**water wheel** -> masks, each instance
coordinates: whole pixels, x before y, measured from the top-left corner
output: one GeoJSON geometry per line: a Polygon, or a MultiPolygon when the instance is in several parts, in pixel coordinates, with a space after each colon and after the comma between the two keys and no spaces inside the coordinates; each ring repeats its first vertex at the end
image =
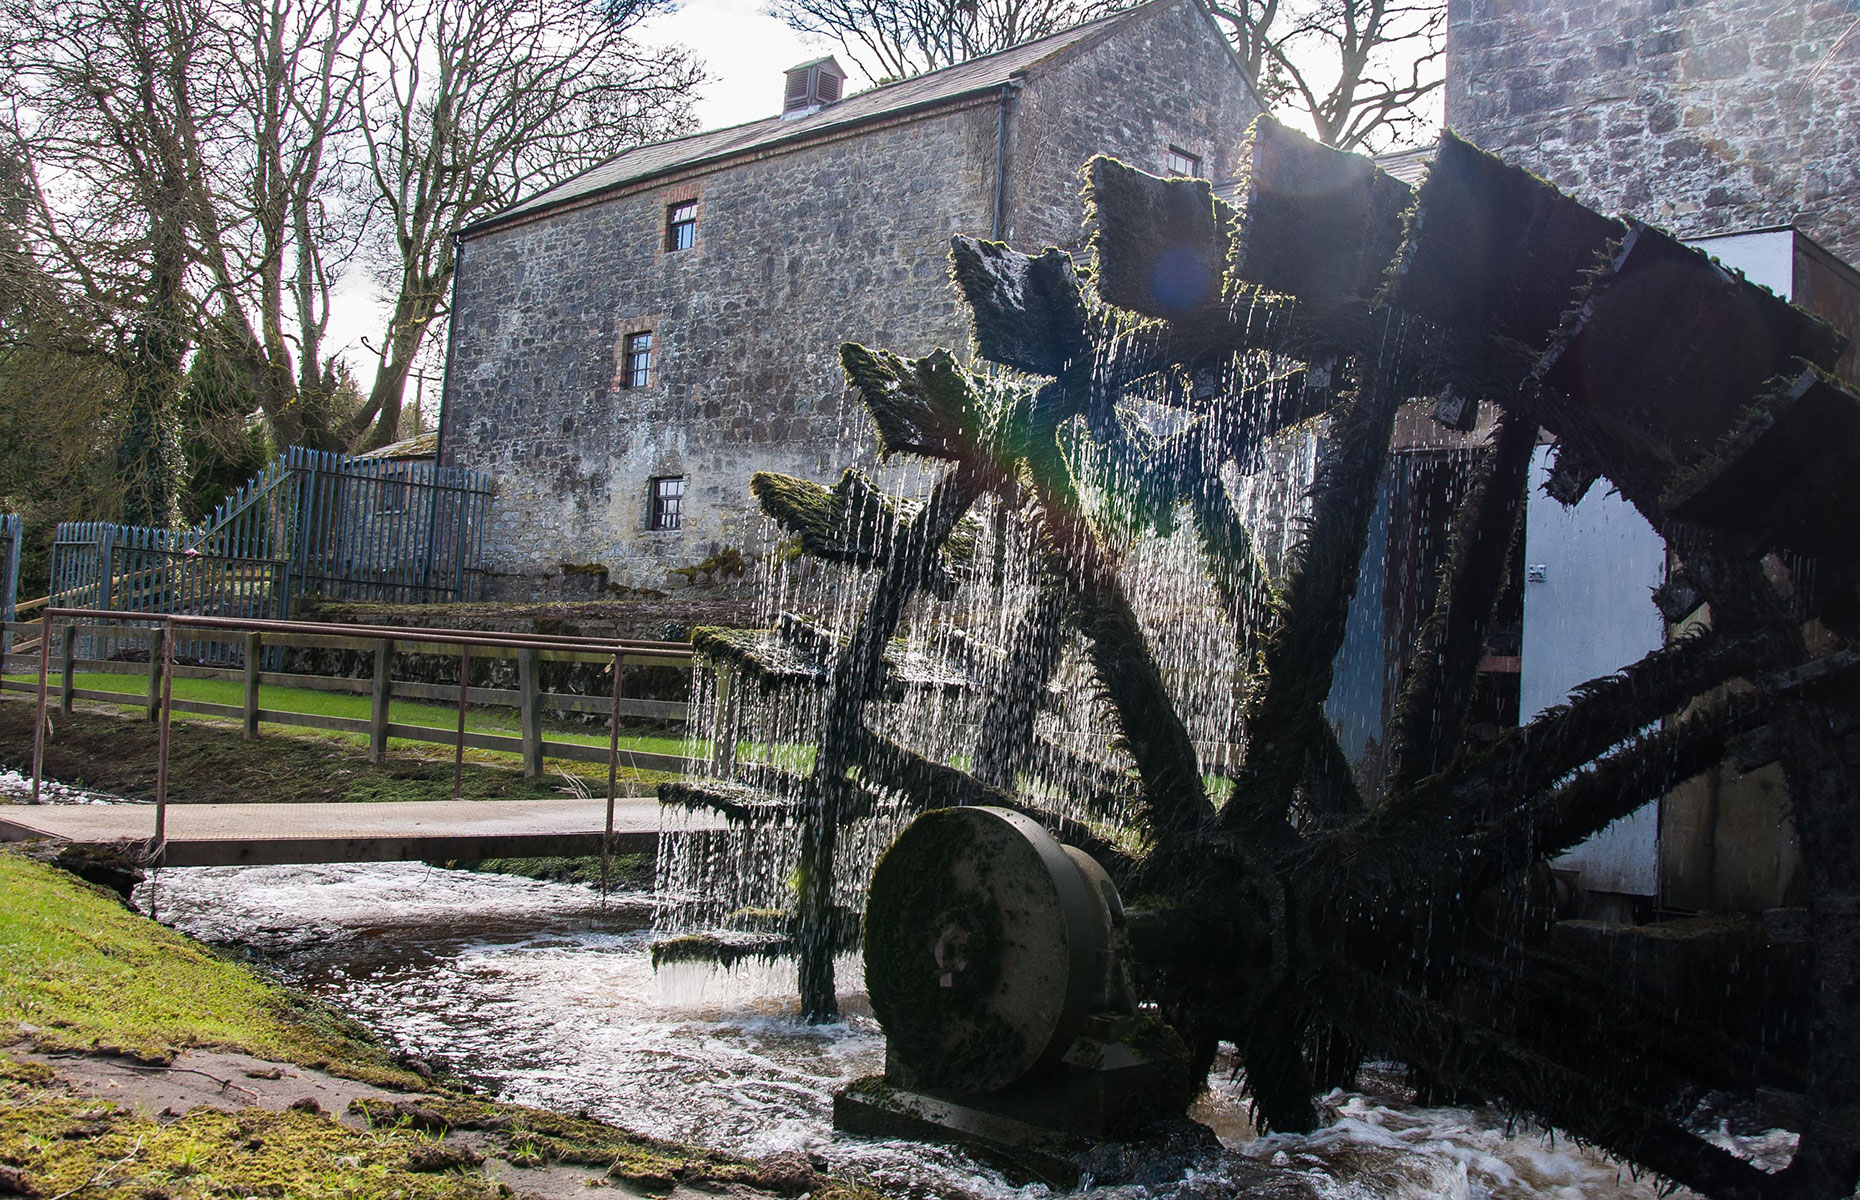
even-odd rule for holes
{"type": "MultiPolygon", "coordinates": [[[[794,904],[772,938],[800,959],[803,1008],[833,1014],[833,954],[857,941],[857,916],[835,903],[834,848],[849,824],[879,808],[965,805],[1024,812],[1086,847],[1127,894],[1173,914],[1176,955],[1165,950],[1138,982],[1206,1063],[1221,1039],[1238,1047],[1262,1123],[1309,1129],[1314,1097],[1368,1053],[1408,1062],[1437,1088],[1504,1102],[1717,1198],[1851,1195],[1860,1176],[1860,398],[1829,373],[1843,340],[1821,323],[1670,238],[1594,212],[1450,135],[1416,190],[1265,121],[1256,129],[1247,191],[1238,203],[1107,160],[1088,165],[1092,269],[958,237],[955,279],[974,314],[977,356],[1011,370],[982,376],[945,354],[910,361],[855,346],[842,359],[888,454],[946,464],[922,502],[906,505],[851,471],[837,488],[763,475],[754,483],[799,549],[867,580],[860,616],[844,636],[797,623],[755,635],[713,632],[699,646],[741,677],[817,697],[820,739],[811,769],[741,774],[667,787],[666,801],[797,826],[794,904]],[[1797,1055],[1673,1011],[1532,931],[1544,862],[1702,771],[1779,763],[1809,880],[1805,1048],[1797,1055]],[[1604,479],[1665,537],[1675,570],[1657,599],[1695,630],[1515,729],[1476,729],[1469,714],[1476,672],[1510,570],[1530,464],[1543,433],[1558,443],[1551,493],[1567,503],[1604,479]],[[1455,424],[1473,410],[1496,415],[1451,520],[1449,547],[1389,728],[1387,768],[1373,794],[1356,777],[1322,715],[1399,412],[1418,397],[1455,424]],[[1039,596],[980,678],[978,735],[942,761],[871,724],[874,704],[912,683],[891,639],[912,606],[974,577],[963,526],[983,498],[1018,515],[1041,567],[1039,596]],[[1249,666],[1237,697],[1239,754],[1211,763],[1192,739],[1131,599],[1130,530],[1190,527],[1249,666]],[[1129,785],[1133,829],[1057,820],[1027,699],[1053,677],[1054,637],[1076,638],[1129,785]],[[1287,429],[1316,421],[1322,443],[1301,532],[1278,572],[1264,570],[1231,486],[1287,429]],[[1800,1098],[1798,1153],[1773,1175],[1714,1145],[1685,1123],[1706,1092],[1800,1098]]],[[[902,1037],[950,1038],[949,1016],[881,999],[902,1037]]],[[[1024,1034],[1029,1055],[1064,1031],[1061,1001],[1024,1034]]]]}

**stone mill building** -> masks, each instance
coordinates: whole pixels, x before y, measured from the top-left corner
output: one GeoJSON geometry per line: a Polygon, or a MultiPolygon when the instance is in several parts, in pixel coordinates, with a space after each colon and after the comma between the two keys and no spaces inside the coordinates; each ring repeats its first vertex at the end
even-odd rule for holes
{"type": "Polygon", "coordinates": [[[1199,0],[1155,0],[1112,17],[914,79],[843,97],[844,73],[830,56],[769,79],[780,116],[632,150],[461,232],[440,460],[491,474],[499,487],[486,535],[487,599],[573,594],[604,578],[629,587],[665,588],[670,570],[754,546],[760,527],[746,483],[758,468],[831,481],[855,453],[836,347],[849,339],[915,355],[943,346],[967,357],[965,318],[947,278],[947,242],[953,233],[995,237],[1025,248],[1082,244],[1078,169],[1091,154],[1108,153],[1150,171],[1229,179],[1258,104],[1221,33],[1199,0]]]}

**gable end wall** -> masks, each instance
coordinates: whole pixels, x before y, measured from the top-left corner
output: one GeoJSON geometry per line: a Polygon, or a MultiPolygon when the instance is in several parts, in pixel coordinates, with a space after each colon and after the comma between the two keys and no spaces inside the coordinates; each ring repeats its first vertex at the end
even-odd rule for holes
{"type": "Polygon", "coordinates": [[[755,553],[762,524],[746,491],[752,470],[775,470],[828,481],[870,444],[865,428],[850,426],[836,347],[850,339],[919,355],[942,345],[966,353],[966,328],[945,278],[947,240],[955,232],[986,233],[992,199],[994,107],[989,105],[939,113],[855,137],[723,167],[671,188],[650,188],[473,237],[462,246],[446,394],[445,461],[492,474],[499,487],[484,545],[492,598],[555,594],[564,588],[563,564],[604,564],[615,584],[665,589],[668,568],[696,564],[729,547],[755,553]],[[684,527],[676,533],[647,530],[650,480],[663,475],[686,476],[684,527]],[[701,206],[697,247],[669,254],[663,248],[665,206],[696,191],[701,206]],[[648,327],[655,333],[653,382],[641,390],[618,386],[625,336],[648,327]]]}

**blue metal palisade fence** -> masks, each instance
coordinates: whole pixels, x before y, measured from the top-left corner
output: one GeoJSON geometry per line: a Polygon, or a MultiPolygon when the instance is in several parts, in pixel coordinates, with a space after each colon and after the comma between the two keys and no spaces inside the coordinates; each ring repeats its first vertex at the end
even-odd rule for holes
{"type": "MultiPolygon", "coordinates": [[[[205,522],[191,529],[169,530],[95,522],[67,522],[57,526],[51,564],[50,603],[59,607],[259,619],[287,619],[298,597],[397,603],[469,600],[476,596],[484,521],[491,492],[488,476],[420,462],[350,456],[293,447],[229,497],[205,522]]],[[[89,657],[108,657],[108,648],[91,647],[89,657]]]]}

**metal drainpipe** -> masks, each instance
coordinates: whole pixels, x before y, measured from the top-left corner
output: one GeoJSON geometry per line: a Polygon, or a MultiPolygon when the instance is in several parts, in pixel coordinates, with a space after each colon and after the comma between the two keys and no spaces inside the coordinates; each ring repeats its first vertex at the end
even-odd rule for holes
{"type": "Polygon", "coordinates": [[[994,169],[994,190],[991,238],[996,241],[1003,241],[1005,229],[1005,197],[1006,185],[1005,172],[1008,130],[1008,111],[1010,98],[1022,87],[1021,81],[1012,79],[1002,86],[998,100],[997,142],[994,169]]]}
{"type": "Polygon", "coordinates": [[[454,261],[453,278],[450,283],[450,293],[447,318],[448,322],[447,338],[448,342],[442,372],[439,419],[436,423],[434,465],[436,470],[443,465],[444,439],[444,424],[446,416],[446,400],[452,379],[452,369],[454,354],[452,334],[453,317],[456,311],[459,269],[462,264],[462,241],[456,229],[449,236],[453,247],[454,261]]]}
{"type": "MultiPolygon", "coordinates": [[[[444,467],[444,433],[448,410],[446,401],[452,385],[455,347],[454,334],[459,274],[462,266],[462,241],[457,230],[450,234],[454,258],[453,277],[450,283],[447,319],[447,343],[441,381],[439,416],[436,423],[433,464],[433,482],[438,485],[444,467]]],[[[420,582],[423,597],[429,599],[440,510],[436,493],[430,506],[424,560],[421,565],[420,582]]],[[[459,593],[465,592],[463,570],[458,573],[459,593]]],[[[454,600],[476,600],[477,596],[454,595],[454,600]]],[[[488,503],[482,517],[488,515],[488,503]]]]}

